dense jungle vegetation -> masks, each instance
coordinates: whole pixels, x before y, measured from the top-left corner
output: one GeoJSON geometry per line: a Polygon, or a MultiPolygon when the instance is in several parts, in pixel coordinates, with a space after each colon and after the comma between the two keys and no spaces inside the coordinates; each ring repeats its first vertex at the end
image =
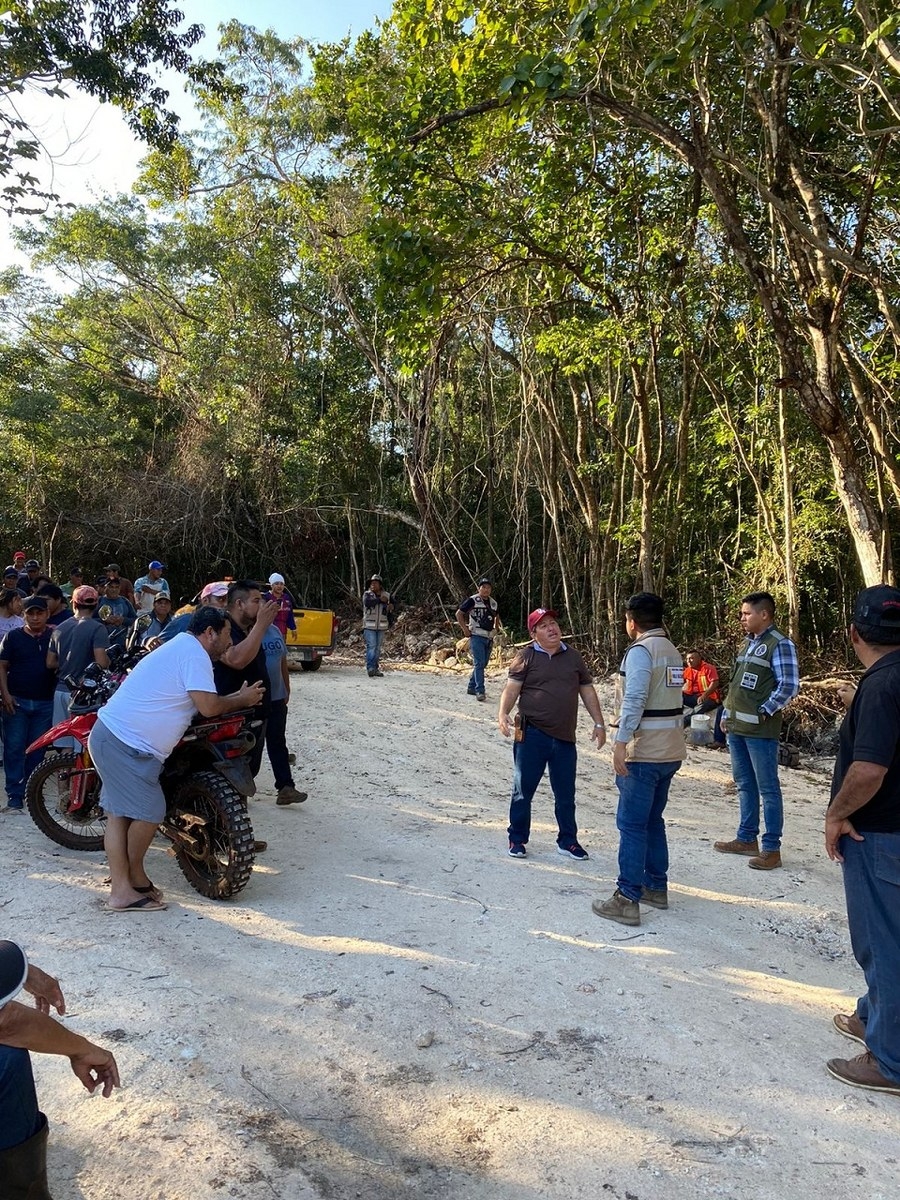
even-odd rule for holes
{"type": "Polygon", "coordinates": [[[22,542],[59,573],[72,557],[137,564],[161,554],[185,591],[222,555],[250,575],[277,566],[306,601],[338,605],[360,594],[368,572],[379,569],[407,602],[456,602],[480,572],[490,573],[509,624],[539,602],[559,606],[601,659],[618,649],[622,600],[638,587],[663,593],[676,637],[715,641],[733,630],[740,595],[766,586],[809,653],[836,650],[857,587],[893,579],[900,482],[896,394],[900,380],[900,17],[892,1],[582,0],[397,0],[390,21],[350,44],[289,43],[234,22],[222,28],[219,65],[194,74],[203,128],[151,148],[134,195],[36,218],[20,237],[34,267],[0,279],[0,413],[8,473],[0,532],[7,546],[22,542]]]}

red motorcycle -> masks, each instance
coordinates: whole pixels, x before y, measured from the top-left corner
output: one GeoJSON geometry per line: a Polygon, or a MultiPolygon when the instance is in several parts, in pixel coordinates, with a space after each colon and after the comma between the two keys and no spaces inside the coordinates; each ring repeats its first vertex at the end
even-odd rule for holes
{"type": "MultiPolygon", "coordinates": [[[[255,744],[262,722],[252,708],[215,718],[196,717],[162,767],[160,781],[166,800],[166,813],[159,832],[172,842],[172,852],[190,885],[207,898],[226,899],[239,893],[249,881],[254,862],[254,836],[245,801],[256,791],[247,756],[255,744]]],[[[105,815],[100,802],[100,781],[90,757],[87,738],[96,721],[98,710],[117,688],[122,676],[93,664],[73,689],[70,716],[27,747],[29,752],[49,748],[60,739],[74,740],[75,750],[48,754],[27,780],[25,805],[38,828],[56,843],[75,850],[96,851],[104,848],[105,815]]]]}

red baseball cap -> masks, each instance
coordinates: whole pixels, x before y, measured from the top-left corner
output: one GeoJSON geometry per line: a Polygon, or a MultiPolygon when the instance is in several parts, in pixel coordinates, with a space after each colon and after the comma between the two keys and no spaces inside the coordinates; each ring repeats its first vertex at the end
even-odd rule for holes
{"type": "Polygon", "coordinates": [[[27,555],[24,551],[20,550],[14,553],[13,558],[15,560],[21,559],[23,560],[27,559],[27,555]]]}
{"type": "Polygon", "coordinates": [[[558,611],[542,608],[538,608],[530,613],[527,619],[527,625],[529,633],[532,633],[539,622],[545,617],[549,616],[554,618],[558,618],[558,611]]]}

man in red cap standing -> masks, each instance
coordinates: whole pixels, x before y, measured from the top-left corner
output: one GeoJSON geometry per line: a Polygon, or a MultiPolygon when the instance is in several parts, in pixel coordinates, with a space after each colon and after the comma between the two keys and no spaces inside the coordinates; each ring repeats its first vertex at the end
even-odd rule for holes
{"type": "Polygon", "coordinates": [[[497,725],[505,738],[510,735],[510,713],[517,702],[516,734],[513,746],[514,773],[508,834],[510,858],[525,859],[530,832],[532,799],[546,769],[554,796],[558,853],[579,861],[590,857],[578,841],[575,815],[576,735],[579,696],[595,722],[591,737],[599,749],[605,744],[606,728],[598,696],[587,666],[579,653],[563,641],[555,610],[538,608],[529,615],[527,625],[534,642],[519,653],[510,668],[508,680],[500,699],[497,725]]]}

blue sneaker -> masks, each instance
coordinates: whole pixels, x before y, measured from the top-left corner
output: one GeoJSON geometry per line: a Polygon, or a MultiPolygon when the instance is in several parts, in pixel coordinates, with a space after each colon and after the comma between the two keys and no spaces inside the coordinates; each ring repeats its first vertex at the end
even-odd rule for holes
{"type": "Polygon", "coordinates": [[[510,842],[508,853],[510,857],[521,859],[524,859],[527,855],[526,849],[524,845],[519,843],[510,842]]]}
{"type": "Polygon", "coordinates": [[[578,842],[574,842],[566,845],[558,844],[557,849],[559,854],[581,861],[589,860],[589,855],[578,842]]]}

